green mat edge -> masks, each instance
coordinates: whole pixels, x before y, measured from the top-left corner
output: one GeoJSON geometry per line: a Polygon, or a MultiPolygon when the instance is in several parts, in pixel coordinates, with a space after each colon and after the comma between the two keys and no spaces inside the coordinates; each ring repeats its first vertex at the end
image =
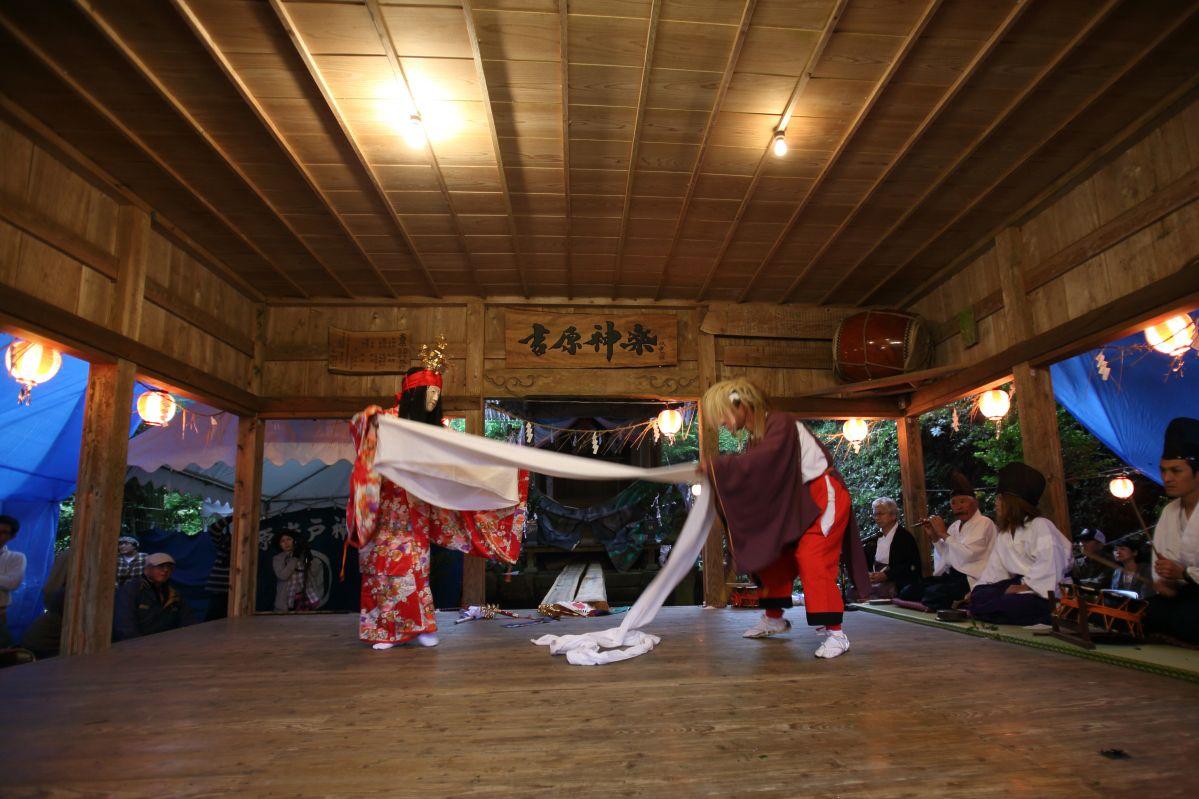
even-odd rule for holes
{"type": "Polygon", "coordinates": [[[1158,664],[1154,664],[1071,645],[1065,642],[1052,643],[1012,636],[999,631],[991,631],[930,619],[925,619],[895,612],[889,612],[880,607],[861,604],[854,604],[858,610],[873,613],[885,617],[952,631],[976,637],[985,638],[1068,655],[1147,672],[1199,684],[1199,673],[1158,664]]]}

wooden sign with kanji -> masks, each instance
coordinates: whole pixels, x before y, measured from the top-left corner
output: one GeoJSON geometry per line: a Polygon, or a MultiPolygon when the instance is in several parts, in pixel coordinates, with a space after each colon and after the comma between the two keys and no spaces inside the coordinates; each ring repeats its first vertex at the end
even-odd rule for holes
{"type": "Polygon", "coordinates": [[[509,309],[505,313],[506,367],[511,368],[578,368],[653,367],[677,364],[678,318],[670,314],[557,314],[509,309]]]}
{"type": "Polygon", "coordinates": [[[330,327],[328,333],[328,371],[332,373],[349,374],[403,374],[409,366],[409,352],[406,332],[396,331],[349,331],[330,327]]]}

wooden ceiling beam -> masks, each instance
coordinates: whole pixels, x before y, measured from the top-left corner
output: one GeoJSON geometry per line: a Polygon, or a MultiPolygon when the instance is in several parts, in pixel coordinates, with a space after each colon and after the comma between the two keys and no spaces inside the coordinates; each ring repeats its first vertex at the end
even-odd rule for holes
{"type": "Polygon", "coordinates": [[[906,307],[924,295],[935,286],[973,260],[990,245],[1000,232],[1026,218],[1042,205],[1086,175],[1098,164],[1125,148],[1148,126],[1154,123],[1161,114],[1199,87],[1199,72],[1153,105],[1100,147],[1089,154],[1064,174],[1045,187],[1015,212],[1006,216],[983,236],[975,246],[969,248],[905,295],[899,302],[899,307],[906,307]]]}
{"type": "Polygon", "coordinates": [[[950,103],[976,74],[981,66],[1024,14],[1032,0],[1015,0],[1014,7],[985,41],[959,75],[904,143],[859,201],[854,205],[849,214],[833,231],[813,257],[803,266],[781,298],[780,303],[788,302],[802,282],[849,226],[895,169],[911,151],[950,103]]]}
{"type": "Polygon", "coordinates": [[[401,218],[387,196],[379,176],[368,160],[351,130],[332,91],[320,70],[296,23],[282,0],[269,0],[269,4],[305,66],[313,82],[325,100],[328,109],[336,121],[347,144],[355,155],[355,159],[367,177],[395,227],[411,251],[422,277],[435,297],[441,297],[441,292],[401,218]]]}
{"type": "MultiPolygon", "coordinates": [[[[441,165],[432,146],[429,136],[425,134],[424,141],[425,154],[430,163],[441,194],[449,211],[457,241],[466,263],[471,282],[481,297],[484,293],[479,278],[463,233],[459,216],[454,207],[441,165]]],[[[394,77],[408,95],[412,107],[424,121],[424,116],[418,104],[394,44],[389,27],[377,0],[366,0],[366,6],[377,34],[386,54],[394,77]]]]}
{"type": "Polygon", "coordinates": [[[467,32],[484,109],[498,170],[498,177],[514,254],[517,274],[522,294],[527,297],[530,293],[524,269],[523,260],[503,158],[486,76],[483,66],[478,34],[475,26],[472,0],[463,0],[463,9],[465,16],[467,32]]]}
{"type": "Polygon", "coordinates": [[[649,87],[654,49],[661,10],[662,0],[652,0],[649,15],[647,31],[643,54],[643,65],[630,146],[629,163],[624,194],[621,220],[619,229],[612,297],[618,299],[622,274],[622,265],[635,176],[639,144],[649,87]]]}
{"type": "Polygon", "coordinates": [[[573,294],[573,242],[570,176],[569,77],[569,0],[559,0],[559,69],[561,89],[561,123],[565,214],[566,218],[565,263],[566,295],[569,299],[573,294]]]}
{"type": "Polygon", "coordinates": [[[319,197],[327,212],[333,217],[344,234],[370,266],[384,288],[385,293],[392,298],[399,296],[349,229],[340,213],[336,211],[325,191],[321,188],[289,142],[221,49],[188,0],[171,0],[177,12],[192,31],[194,35],[277,144],[297,172],[315,195],[319,197]]]}
{"type": "Polygon", "coordinates": [[[313,259],[347,297],[354,295],[337,276],[335,272],[308,244],[299,233],[236,161],[191,113],[184,104],[154,73],[89,0],[71,0],[76,8],[105,38],[158,94],[191,128],[242,182],[275,216],[292,235],[295,240],[313,259]]]}
{"type": "MultiPolygon", "coordinates": [[[[784,130],[792,117],[794,109],[811,78],[814,67],[827,46],[849,0],[838,0],[831,9],[817,42],[804,65],[801,75],[797,78],[789,99],[774,130],[784,130]]],[[[725,254],[730,246],[744,215],[748,209],[772,152],[774,134],[766,143],[755,169],[750,183],[741,201],[728,230],[719,247],[714,260],[696,296],[696,301],[702,301],[705,297],[725,254]]]]}
{"type": "Polygon", "coordinates": [[[670,264],[681,237],[684,222],[700,177],[704,160],[708,151],[712,132],[735,71],[736,65],[750,27],[757,0],[745,0],[736,36],[728,57],[714,100],[703,130],[696,160],[691,172],[683,198],[681,209],[673,227],[671,242],[654,297],[655,301],[660,300],[668,275],[670,264]]]}
{"type": "Polygon", "coordinates": [[[5,15],[0,12],[0,25],[97,114],[118,131],[148,159],[169,176],[193,198],[215,217],[237,238],[257,255],[268,266],[273,270],[302,298],[311,296],[281,268],[276,264],[234,223],[169,164],[156,153],[153,148],[124,123],[98,99],[77,81],[47,53],[36,44],[5,15]]]}
{"type": "MultiPolygon", "coordinates": [[[[929,198],[985,143],[1010,117],[1078,47],[1124,0],[1107,0],[1050,60],[1015,96],[980,134],[976,136],[957,158],[937,175],[935,179],[903,212],[822,298],[820,302],[825,304],[891,235],[926,203],[929,198]]],[[[898,268],[889,273],[876,287],[865,292],[865,296],[872,297],[879,293],[879,289],[911,262],[910,258],[898,268]]]]}
{"type": "Polygon", "coordinates": [[[862,108],[838,143],[826,164],[820,171],[737,299],[738,302],[744,302],[783,244],[812,198],[836,165],[851,141],[920,37],[944,0],[930,0],[921,16],[907,36],[884,74],[877,83],[862,108]]]}

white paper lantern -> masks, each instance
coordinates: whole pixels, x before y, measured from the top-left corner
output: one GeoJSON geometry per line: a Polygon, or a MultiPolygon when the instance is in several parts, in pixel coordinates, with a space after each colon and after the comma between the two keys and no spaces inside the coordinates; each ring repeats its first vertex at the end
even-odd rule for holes
{"type": "Polygon", "coordinates": [[[176,414],[178,409],[178,404],[170,394],[163,391],[148,391],[140,396],[137,403],[138,414],[147,425],[158,427],[167,426],[176,414]]]}
{"type": "Polygon", "coordinates": [[[985,417],[994,422],[1002,420],[1010,410],[1010,395],[1002,389],[994,389],[983,393],[979,398],[978,407],[985,417]]]}
{"type": "Polygon", "coordinates": [[[28,405],[31,389],[53,378],[61,368],[62,356],[56,349],[38,343],[16,339],[12,341],[5,351],[5,366],[8,372],[22,387],[17,401],[28,405]]]}
{"type": "Polygon", "coordinates": [[[665,409],[658,414],[657,419],[658,427],[661,433],[669,437],[673,437],[681,430],[683,423],[683,416],[681,412],[675,409],[665,409]]]}
{"type": "Polygon", "coordinates": [[[1148,327],[1144,332],[1147,343],[1154,349],[1161,353],[1174,357],[1181,355],[1197,341],[1197,330],[1196,325],[1189,315],[1181,314],[1169,318],[1158,324],[1148,327]]]}
{"type": "Polygon", "coordinates": [[[1109,489],[1112,495],[1120,499],[1128,499],[1134,494],[1134,485],[1131,479],[1122,475],[1111,480],[1109,484],[1109,489]]]}

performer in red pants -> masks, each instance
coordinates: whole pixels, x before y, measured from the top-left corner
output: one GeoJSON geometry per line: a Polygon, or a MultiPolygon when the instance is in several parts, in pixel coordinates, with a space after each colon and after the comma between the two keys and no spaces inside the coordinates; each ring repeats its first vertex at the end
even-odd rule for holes
{"type": "Polygon", "coordinates": [[[827,635],[815,654],[821,658],[835,658],[849,650],[849,641],[841,628],[844,606],[837,580],[842,560],[848,565],[859,595],[869,591],[865,560],[852,512],[851,496],[827,451],[796,417],[769,409],[767,398],[757,386],[745,380],[726,380],[713,386],[703,395],[703,460],[716,491],[718,507],[729,531],[733,557],[739,571],[754,573],[758,578],[763,617],[743,635],[750,638],[767,638],[791,629],[783,610],[792,606],[792,585],[797,574],[802,582],[808,624],[827,635]],[[749,443],[743,454],[717,455],[716,440],[721,425],[733,432],[749,430],[749,443]]]}

